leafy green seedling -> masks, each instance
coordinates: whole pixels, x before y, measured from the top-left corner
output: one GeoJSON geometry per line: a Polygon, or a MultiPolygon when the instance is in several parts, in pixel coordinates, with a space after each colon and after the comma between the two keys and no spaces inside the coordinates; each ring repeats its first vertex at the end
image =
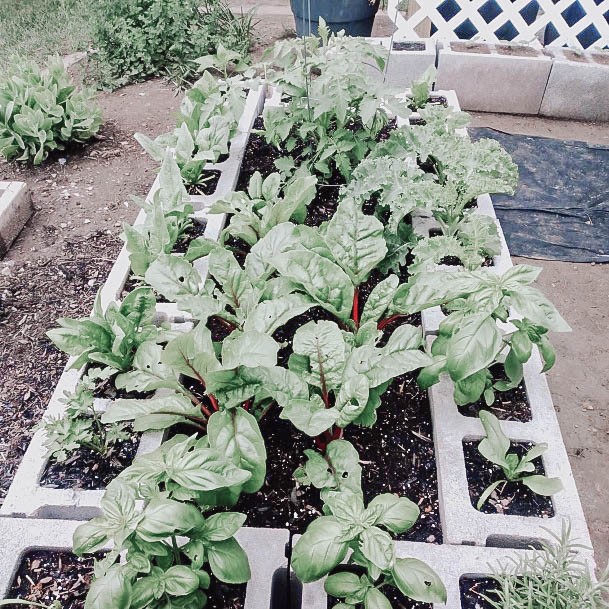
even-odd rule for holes
{"type": "Polygon", "coordinates": [[[503,471],[505,478],[494,482],[483,492],[478,501],[476,506],[479,511],[491,494],[500,484],[508,482],[520,482],[532,490],[536,494],[548,496],[559,492],[563,487],[559,478],[549,478],[544,475],[534,474],[535,468],[533,461],[545,453],[548,447],[545,443],[533,446],[521,459],[516,453],[509,453],[510,441],[501,429],[498,419],[491,413],[487,411],[481,411],[479,417],[487,435],[480,443],[478,447],[480,454],[490,462],[500,466],[503,471]]]}

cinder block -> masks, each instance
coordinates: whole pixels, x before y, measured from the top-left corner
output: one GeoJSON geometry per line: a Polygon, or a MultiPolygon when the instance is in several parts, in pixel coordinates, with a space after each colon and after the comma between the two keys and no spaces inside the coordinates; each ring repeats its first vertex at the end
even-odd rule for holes
{"type": "Polygon", "coordinates": [[[570,520],[574,537],[591,548],[591,542],[587,526],[545,375],[541,373],[542,361],[535,347],[531,357],[524,367],[524,381],[533,419],[528,422],[502,421],[501,426],[505,434],[514,442],[548,443],[548,451],[541,457],[547,476],[560,478],[564,488],[552,497],[554,516],[550,518],[528,517],[515,515],[485,514],[476,510],[471,504],[462,445],[463,440],[482,439],[485,434],[479,419],[461,415],[453,399],[453,384],[446,375],[429,390],[437,468],[440,509],[443,537],[446,543],[483,545],[499,543],[519,547],[533,540],[551,539],[549,531],[559,535],[564,518],[570,520]]]}
{"type": "Polygon", "coordinates": [[[551,70],[541,105],[540,114],[545,116],[592,121],[609,121],[609,63],[602,63],[595,61],[595,54],[587,52],[577,53],[560,49],[547,49],[554,57],[551,70]]]}
{"type": "MultiPolygon", "coordinates": [[[[16,517],[83,520],[95,517],[100,513],[100,502],[105,490],[59,489],[42,486],[41,481],[49,460],[48,452],[45,446],[45,433],[43,429],[39,429],[32,438],[14,477],[0,510],[0,515],[16,517]]],[[[44,416],[61,417],[65,411],[66,406],[62,401],[66,392],[73,392],[84,373],[84,367],[78,370],[70,369],[75,359],[70,358],[57,384],[46,409],[44,416]]],[[[148,431],[141,435],[136,457],[154,451],[163,442],[164,431],[148,431]]],[[[111,404],[111,400],[103,399],[96,399],[94,405],[97,411],[102,412],[111,404]]],[[[192,329],[192,323],[172,324],[172,330],[185,331],[192,329]]]]}
{"type": "MultiPolygon", "coordinates": [[[[30,550],[44,550],[71,551],[73,533],[82,522],[71,520],[53,520],[6,518],[0,518],[0,534],[3,541],[0,556],[0,599],[6,598],[23,556],[30,550]]],[[[286,566],[285,549],[289,536],[288,531],[273,529],[243,528],[235,535],[248,556],[251,570],[251,580],[247,583],[244,609],[259,609],[270,606],[271,585],[273,573],[278,569],[286,566]]]]}
{"type": "Polygon", "coordinates": [[[454,89],[464,110],[520,114],[538,114],[552,64],[552,59],[533,48],[520,49],[516,47],[508,47],[513,54],[501,54],[508,52],[504,45],[470,45],[452,42],[446,45],[438,51],[438,66],[437,87],[443,89],[454,89]],[[479,47],[484,47],[484,52],[480,52],[479,47]]]}
{"type": "Polygon", "coordinates": [[[413,80],[419,79],[428,68],[436,65],[436,42],[430,39],[408,40],[395,37],[373,38],[366,39],[373,44],[377,44],[388,51],[386,69],[384,75],[374,68],[369,68],[369,74],[379,81],[384,81],[386,86],[401,89],[409,88],[413,80]]]}
{"type": "MultiPolygon", "coordinates": [[[[457,546],[444,544],[440,545],[413,542],[397,541],[396,546],[396,557],[401,558],[416,558],[423,561],[433,568],[445,585],[447,592],[447,603],[433,603],[433,609],[457,609],[461,608],[459,581],[462,576],[483,577],[490,575],[499,564],[507,564],[509,561],[532,555],[531,550],[521,550],[491,547],[457,546]]],[[[302,607],[308,609],[326,609],[328,597],[324,589],[325,578],[316,582],[303,585],[302,607]]]]}
{"type": "Polygon", "coordinates": [[[4,181],[0,181],[0,258],[4,256],[30,217],[33,211],[32,207],[30,194],[26,183],[14,181],[10,182],[4,181]]]}

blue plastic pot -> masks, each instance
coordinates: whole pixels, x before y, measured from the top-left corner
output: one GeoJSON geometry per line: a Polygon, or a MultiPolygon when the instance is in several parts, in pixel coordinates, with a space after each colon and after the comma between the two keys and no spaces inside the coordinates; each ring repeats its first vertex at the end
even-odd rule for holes
{"type": "Polygon", "coordinates": [[[379,0],[371,4],[368,0],[291,0],[291,8],[295,18],[296,30],[299,36],[318,33],[318,26],[319,18],[322,17],[331,31],[336,32],[343,30],[350,36],[370,36],[375,16],[379,6],[379,0]]]}

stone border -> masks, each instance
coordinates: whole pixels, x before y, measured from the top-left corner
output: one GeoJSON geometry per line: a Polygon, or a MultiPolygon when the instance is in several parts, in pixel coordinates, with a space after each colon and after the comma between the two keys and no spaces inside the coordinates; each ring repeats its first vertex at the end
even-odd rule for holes
{"type": "MultiPolygon", "coordinates": [[[[382,80],[386,86],[401,88],[410,85],[413,80],[420,78],[429,67],[436,65],[436,42],[430,39],[410,40],[397,38],[373,37],[366,40],[371,43],[382,47],[389,51],[388,62],[384,76],[382,80]],[[395,50],[394,45],[399,44],[424,44],[424,50],[395,50]]],[[[378,71],[370,68],[369,73],[378,79],[378,71]]]]}
{"type": "MultiPolygon", "coordinates": [[[[459,581],[461,576],[473,576],[482,577],[490,575],[493,567],[500,563],[507,563],[511,558],[515,559],[533,554],[529,551],[499,548],[463,546],[453,546],[446,544],[431,544],[416,542],[397,541],[396,546],[396,556],[400,558],[413,557],[424,561],[434,569],[443,582],[447,590],[447,603],[433,603],[433,609],[457,609],[461,608],[459,581]]],[[[328,597],[324,589],[324,580],[303,585],[302,609],[326,609],[328,597]]]]}
{"type": "Polygon", "coordinates": [[[439,88],[454,89],[463,107],[468,110],[522,114],[538,114],[552,65],[551,58],[535,49],[530,49],[536,56],[506,55],[497,52],[504,45],[477,45],[489,48],[489,53],[481,53],[453,50],[450,43],[440,43],[438,50],[438,65],[437,84],[439,88]]]}
{"type": "MultiPolygon", "coordinates": [[[[427,56],[435,48],[435,64],[438,69],[436,87],[442,89],[456,89],[464,110],[514,114],[525,114],[588,121],[609,121],[609,54],[589,49],[584,51],[552,46],[541,48],[530,46],[521,54],[502,54],[497,49],[518,49],[519,45],[484,43],[465,41],[422,38],[409,41],[425,43],[426,52],[390,52],[387,85],[408,87],[423,64],[421,54],[427,56]],[[477,51],[451,50],[451,43],[471,44],[477,51]],[[480,46],[489,48],[481,51],[480,46]]],[[[368,38],[371,43],[389,47],[391,38],[368,38]]]]}
{"type": "Polygon", "coordinates": [[[609,54],[603,54],[592,52],[577,52],[560,48],[549,47],[544,51],[553,57],[552,67],[547,84],[539,113],[545,116],[583,120],[609,121],[609,54]],[[602,57],[605,63],[597,60],[602,57]]]}
{"type": "MultiPolygon", "coordinates": [[[[70,520],[52,520],[5,518],[0,518],[0,537],[3,541],[0,556],[0,599],[5,598],[24,554],[31,550],[55,550],[72,551],[72,535],[81,522],[70,520]]],[[[285,548],[289,535],[287,531],[276,529],[243,528],[235,535],[249,556],[252,576],[246,587],[245,609],[259,609],[270,606],[272,576],[277,569],[286,566],[285,548]],[[264,547],[264,552],[259,551],[264,547]]]]}
{"type": "Polygon", "coordinates": [[[501,545],[521,547],[539,539],[551,539],[550,531],[559,535],[565,518],[570,520],[574,537],[592,548],[588,529],[545,375],[541,373],[542,361],[535,347],[531,357],[524,367],[524,381],[532,416],[530,422],[501,421],[502,430],[514,442],[548,443],[548,451],[541,457],[547,476],[561,478],[564,489],[552,497],[555,515],[550,518],[528,517],[514,515],[486,514],[476,510],[470,500],[462,442],[483,438],[485,434],[479,419],[462,415],[453,401],[453,382],[444,374],[439,383],[428,390],[431,409],[438,478],[439,499],[443,538],[449,544],[501,545]]]}
{"type": "Polygon", "coordinates": [[[21,231],[23,227],[29,219],[33,211],[29,190],[26,182],[12,181],[0,181],[0,259],[8,252],[10,247],[21,231]]]}

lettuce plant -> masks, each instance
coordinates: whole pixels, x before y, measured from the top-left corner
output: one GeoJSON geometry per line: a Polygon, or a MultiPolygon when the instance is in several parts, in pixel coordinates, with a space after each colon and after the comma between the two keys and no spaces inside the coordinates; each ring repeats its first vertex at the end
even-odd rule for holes
{"type": "Polygon", "coordinates": [[[504,391],[517,386],[523,378],[523,364],[529,360],[534,344],[538,347],[544,361],[544,372],[554,365],[555,354],[547,335],[548,331],[565,332],[571,330],[551,302],[537,289],[530,285],[537,277],[542,269],[520,264],[500,275],[484,269],[470,272],[421,272],[397,290],[394,300],[405,312],[412,313],[443,304],[451,313],[441,322],[438,335],[432,344],[431,353],[435,362],[421,370],[418,383],[425,388],[438,382],[441,373],[448,372],[455,386],[454,400],[460,405],[475,402],[483,395],[488,405],[494,401],[494,390],[504,391]],[[496,363],[502,363],[508,381],[493,381],[489,367],[496,363]],[[503,331],[499,322],[512,325],[503,331]]]}
{"type": "Polygon", "coordinates": [[[9,160],[32,161],[35,166],[41,164],[52,150],[64,150],[67,144],[86,142],[98,132],[102,121],[100,110],[94,105],[92,93],[84,89],[79,91],[72,82],[59,57],[49,59],[45,68],[41,68],[33,62],[15,61],[0,81],[0,155],[9,160]]]}
{"type": "Polygon", "coordinates": [[[497,418],[490,412],[484,410],[478,414],[487,436],[479,443],[478,448],[481,455],[489,461],[501,467],[505,478],[496,481],[487,487],[478,500],[476,507],[479,511],[489,497],[499,486],[508,482],[519,482],[531,489],[534,493],[542,495],[552,495],[560,491],[563,487],[559,478],[549,478],[544,475],[534,474],[535,468],[533,461],[544,454],[548,448],[547,444],[538,444],[529,449],[523,457],[519,458],[517,454],[509,452],[511,442],[503,432],[497,418]]]}
{"type": "Polygon", "coordinates": [[[154,323],[156,301],[151,288],[138,288],[129,294],[119,305],[112,301],[104,312],[101,305],[101,294],[98,293],[92,314],[89,318],[78,319],[62,318],[58,320],[60,327],[49,330],[46,336],[60,349],[76,359],[71,367],[79,368],[88,363],[102,365],[116,371],[124,371],[129,369],[139,345],[149,340],[155,340],[159,335],[160,330],[154,323]]]}

